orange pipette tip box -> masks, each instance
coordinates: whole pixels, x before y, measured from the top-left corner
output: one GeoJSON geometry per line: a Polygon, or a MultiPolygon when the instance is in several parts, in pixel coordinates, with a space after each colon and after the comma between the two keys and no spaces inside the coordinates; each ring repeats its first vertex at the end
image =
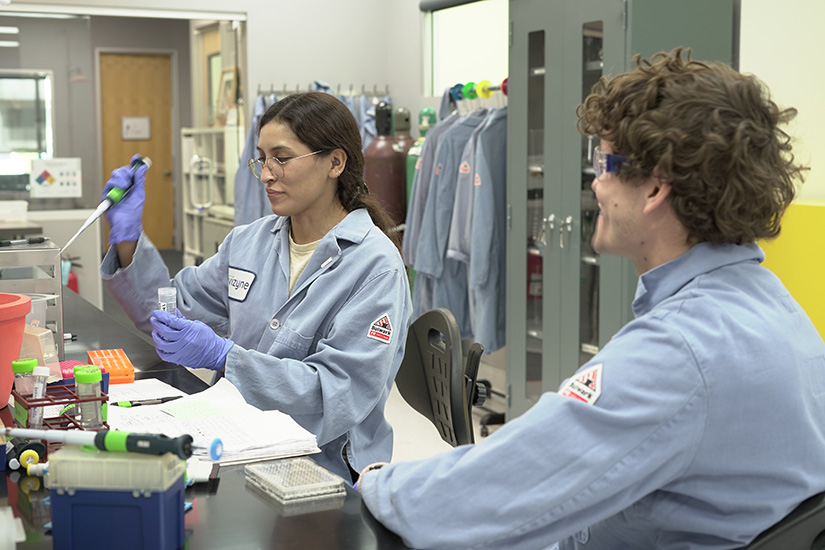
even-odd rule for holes
{"type": "Polygon", "coordinates": [[[109,384],[117,384],[134,382],[134,367],[122,349],[111,349],[109,350],[91,350],[87,351],[87,358],[90,364],[100,367],[103,372],[109,372],[109,384]]]}

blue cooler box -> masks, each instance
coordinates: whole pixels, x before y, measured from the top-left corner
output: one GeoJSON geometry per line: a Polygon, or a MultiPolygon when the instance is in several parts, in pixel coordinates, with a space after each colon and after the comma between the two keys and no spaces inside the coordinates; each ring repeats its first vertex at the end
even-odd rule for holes
{"type": "Polygon", "coordinates": [[[53,546],[55,550],[88,550],[116,548],[120,550],[175,550],[184,546],[184,515],[185,461],[169,453],[159,456],[128,453],[83,450],[75,446],[66,446],[50,454],[46,486],[50,489],[51,503],[53,546]]]}

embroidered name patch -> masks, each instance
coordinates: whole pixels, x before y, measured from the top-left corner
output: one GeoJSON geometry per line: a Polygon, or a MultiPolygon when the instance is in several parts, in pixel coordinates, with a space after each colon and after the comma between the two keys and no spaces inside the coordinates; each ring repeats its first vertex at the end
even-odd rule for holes
{"type": "Polygon", "coordinates": [[[243,302],[246,298],[249,291],[256,277],[252,272],[231,267],[228,268],[228,297],[233,300],[243,302]]]}
{"type": "Polygon", "coordinates": [[[368,332],[367,337],[386,343],[391,342],[392,332],[392,326],[388,314],[384,314],[373,322],[370,327],[368,332]]]}
{"type": "Polygon", "coordinates": [[[599,363],[577,374],[566,382],[564,386],[557,392],[561,395],[577,399],[589,405],[594,404],[601,394],[602,382],[602,374],[603,364],[599,363]]]}

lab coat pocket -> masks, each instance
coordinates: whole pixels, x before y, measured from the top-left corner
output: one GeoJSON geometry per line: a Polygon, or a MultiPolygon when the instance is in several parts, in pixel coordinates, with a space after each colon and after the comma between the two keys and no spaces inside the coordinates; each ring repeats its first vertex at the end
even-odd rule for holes
{"type": "Polygon", "coordinates": [[[273,346],[270,354],[277,357],[301,360],[305,358],[309,353],[310,348],[313,342],[313,337],[306,337],[295,331],[285,326],[281,326],[277,332],[273,346]]]}

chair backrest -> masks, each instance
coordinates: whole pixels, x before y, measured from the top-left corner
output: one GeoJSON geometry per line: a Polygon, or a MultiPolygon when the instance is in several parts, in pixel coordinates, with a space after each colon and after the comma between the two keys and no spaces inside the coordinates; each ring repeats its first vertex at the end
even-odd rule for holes
{"type": "Polygon", "coordinates": [[[742,550],[820,550],[825,549],[825,493],[820,493],[807,499],[779,522],[762,533],[758,537],[742,550]]]}
{"type": "Polygon", "coordinates": [[[483,348],[477,344],[471,346],[466,369],[463,362],[460,330],[452,312],[443,308],[437,308],[424,313],[411,324],[407,338],[404,357],[396,377],[396,385],[403,398],[418,412],[428,418],[438,430],[443,440],[455,446],[474,442],[471,409],[475,397],[478,365],[483,348]]]}

